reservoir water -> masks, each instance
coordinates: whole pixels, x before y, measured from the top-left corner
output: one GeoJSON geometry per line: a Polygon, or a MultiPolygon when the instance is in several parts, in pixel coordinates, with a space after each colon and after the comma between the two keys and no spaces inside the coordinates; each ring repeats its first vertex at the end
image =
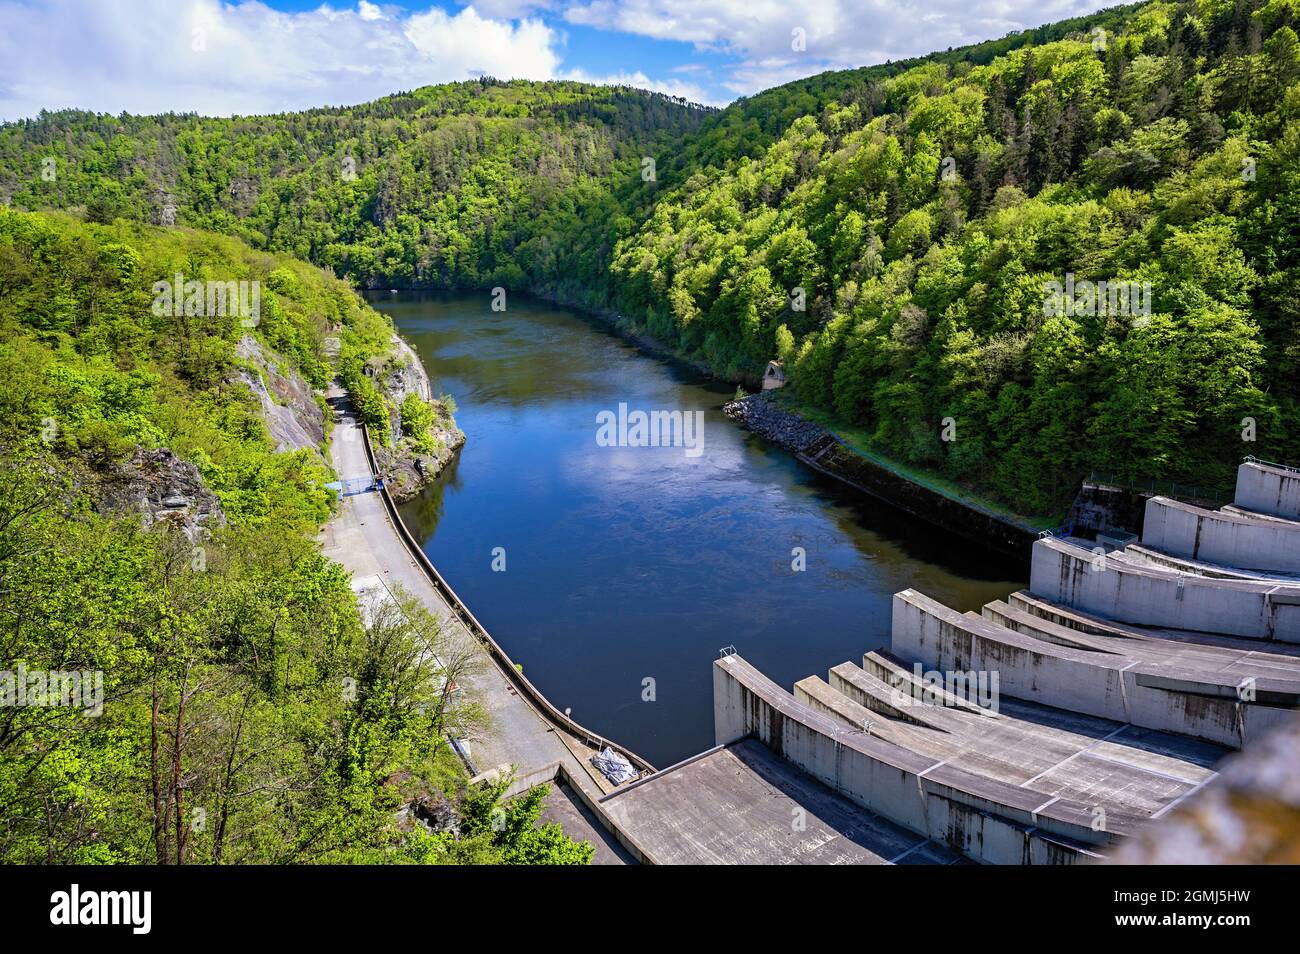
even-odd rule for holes
{"type": "Polygon", "coordinates": [[[711,662],[729,645],[786,689],[799,679],[888,644],[891,595],[910,586],[964,612],[1022,586],[1020,565],[840,486],[728,421],[719,410],[735,391],[683,365],[645,355],[582,313],[512,293],[505,312],[493,312],[489,292],[440,295],[382,294],[373,299],[422,356],[437,393],[452,394],[467,441],[457,460],[421,496],[403,505],[403,517],[448,581],[539,688],[580,722],[663,767],[713,745],[711,662]],[[620,403],[630,411],[703,412],[698,446],[610,446],[598,437],[602,412],[618,417],[620,403]],[[793,570],[795,547],[806,552],[806,570],[793,570]]]}

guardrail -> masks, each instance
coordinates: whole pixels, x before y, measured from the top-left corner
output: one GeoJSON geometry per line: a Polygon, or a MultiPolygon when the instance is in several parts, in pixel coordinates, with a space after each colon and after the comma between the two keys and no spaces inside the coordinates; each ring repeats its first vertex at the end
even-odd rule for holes
{"type": "Polygon", "coordinates": [[[1248,455],[1243,458],[1243,462],[1259,464],[1265,466],[1300,474],[1300,466],[1292,465],[1269,461],[1257,458],[1252,455],[1248,455]]]}
{"type": "MultiPolygon", "coordinates": [[[[468,631],[478,639],[499,669],[516,689],[549,721],[597,750],[608,747],[621,754],[643,775],[656,772],[651,764],[625,747],[589,730],[555,707],[519,669],[510,657],[477,619],[435,567],[404,523],[384,482],[379,479],[378,491],[398,535],[423,571],[468,631]]],[[[367,461],[373,475],[379,474],[366,425],[358,418],[362,431],[367,461]]]]}
{"type": "Polygon", "coordinates": [[[1114,474],[1096,471],[1091,471],[1087,479],[1091,483],[1099,483],[1136,491],[1146,491],[1171,497],[1208,501],[1220,504],[1231,502],[1233,494],[1227,490],[1180,484],[1176,482],[1150,479],[1126,479],[1114,474]]]}

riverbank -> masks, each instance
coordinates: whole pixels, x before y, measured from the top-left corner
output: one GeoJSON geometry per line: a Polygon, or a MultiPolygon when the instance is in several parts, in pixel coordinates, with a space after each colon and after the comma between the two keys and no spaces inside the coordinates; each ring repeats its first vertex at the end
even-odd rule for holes
{"type": "Polygon", "coordinates": [[[1030,518],[998,510],[987,504],[958,496],[950,489],[921,479],[880,458],[851,446],[833,430],[786,405],[775,391],[765,391],[726,403],[722,411],[729,419],[790,452],[808,466],[947,531],[1019,559],[1026,559],[1030,547],[1042,529],[1056,522],[1043,519],[1036,523],[1030,518]]]}
{"type": "MultiPolygon", "coordinates": [[[[559,728],[535,704],[518,685],[524,677],[483,646],[479,635],[463,620],[455,598],[442,592],[417,560],[413,542],[397,522],[378,489],[345,496],[321,534],[323,554],[349,571],[358,595],[378,589],[390,592],[399,587],[422,602],[467,645],[477,646],[483,662],[476,672],[463,680],[463,687],[486,713],[488,730],[478,737],[460,741],[459,748],[470,769],[483,774],[513,766],[519,778],[535,775],[558,762],[565,766],[570,778],[595,793],[595,798],[613,789],[588,763],[591,733],[582,732],[582,737],[559,728]]],[[[344,481],[365,481],[375,476],[367,452],[367,440],[345,391],[333,385],[327,395],[335,420],[330,447],[331,463],[344,481]]]]}
{"type": "Polygon", "coordinates": [[[389,409],[390,424],[387,444],[378,444],[373,448],[378,468],[392,497],[399,502],[412,498],[431,482],[449,465],[465,442],[465,436],[454,421],[452,408],[434,396],[428,371],[410,344],[394,330],[390,342],[393,352],[374,368],[372,376],[377,382],[389,409]],[[404,402],[410,396],[417,398],[431,410],[427,434],[420,439],[407,432],[408,423],[402,417],[404,402]]]}

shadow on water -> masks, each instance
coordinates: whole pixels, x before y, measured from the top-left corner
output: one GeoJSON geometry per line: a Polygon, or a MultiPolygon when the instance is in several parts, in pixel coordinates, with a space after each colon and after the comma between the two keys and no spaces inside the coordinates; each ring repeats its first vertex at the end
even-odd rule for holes
{"type": "Polygon", "coordinates": [[[734,391],[685,364],[647,357],[591,316],[512,293],[507,312],[491,312],[488,293],[377,297],[425,362],[437,391],[452,394],[467,441],[456,462],[418,497],[402,506],[403,516],[429,555],[477,615],[552,701],[597,731],[618,739],[661,766],[712,745],[711,663],[721,646],[733,646],[783,686],[887,643],[892,593],[911,586],[964,612],[1023,586],[1023,566],[842,486],[729,422],[719,409],[734,391]],[[702,411],[704,444],[697,457],[678,447],[600,447],[596,441],[596,415],[624,403],[631,408],[702,411]],[[796,547],[806,553],[806,569],[794,570],[796,547]],[[498,547],[505,553],[505,571],[492,570],[498,547]]]}

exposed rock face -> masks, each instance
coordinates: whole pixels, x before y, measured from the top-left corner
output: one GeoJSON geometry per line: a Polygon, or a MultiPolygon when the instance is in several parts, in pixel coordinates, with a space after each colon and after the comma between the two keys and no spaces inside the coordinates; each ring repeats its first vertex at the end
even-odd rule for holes
{"type": "MultiPolygon", "coordinates": [[[[408,343],[395,332],[391,340],[394,347],[394,356],[387,361],[381,370],[379,384],[395,409],[399,410],[404,399],[412,392],[426,402],[432,401],[432,386],[421,360],[408,343]]],[[[400,413],[392,415],[392,427],[391,440],[396,444],[401,438],[400,413]]]]}
{"type": "Polygon", "coordinates": [[[432,397],[432,386],[421,360],[411,347],[399,335],[393,334],[394,355],[373,374],[390,408],[391,430],[390,435],[391,447],[374,446],[376,461],[391,495],[397,500],[407,499],[417,493],[422,486],[436,477],[464,443],[465,438],[441,403],[432,397]],[[402,432],[400,408],[403,402],[410,393],[433,405],[434,422],[430,432],[436,449],[431,453],[418,452],[409,436],[402,432]]]}
{"type": "Polygon", "coordinates": [[[325,436],[325,417],[312,388],[287,362],[265,349],[254,337],[246,335],[237,343],[237,354],[262,370],[264,376],[241,369],[236,376],[257,396],[262,408],[262,414],[278,451],[311,450],[318,455],[325,436]]]}
{"type": "Polygon", "coordinates": [[[722,411],[726,416],[770,441],[794,452],[802,452],[828,433],[823,427],[779,407],[773,399],[773,391],[769,390],[724,404],[722,411]]]}
{"type": "Polygon", "coordinates": [[[450,461],[465,441],[464,435],[458,429],[440,430],[435,426],[434,435],[443,442],[433,454],[420,454],[410,448],[408,443],[399,444],[396,449],[374,446],[376,462],[394,500],[401,501],[416,495],[424,484],[434,479],[450,461]]]}
{"type": "Polygon", "coordinates": [[[173,525],[192,542],[197,542],[206,535],[206,527],[225,525],[226,519],[216,496],[206,485],[196,466],[179,458],[170,450],[137,448],[130,459],[115,466],[111,472],[101,477],[95,495],[98,510],[108,513],[139,513],[147,526],[159,521],[173,525]]]}

